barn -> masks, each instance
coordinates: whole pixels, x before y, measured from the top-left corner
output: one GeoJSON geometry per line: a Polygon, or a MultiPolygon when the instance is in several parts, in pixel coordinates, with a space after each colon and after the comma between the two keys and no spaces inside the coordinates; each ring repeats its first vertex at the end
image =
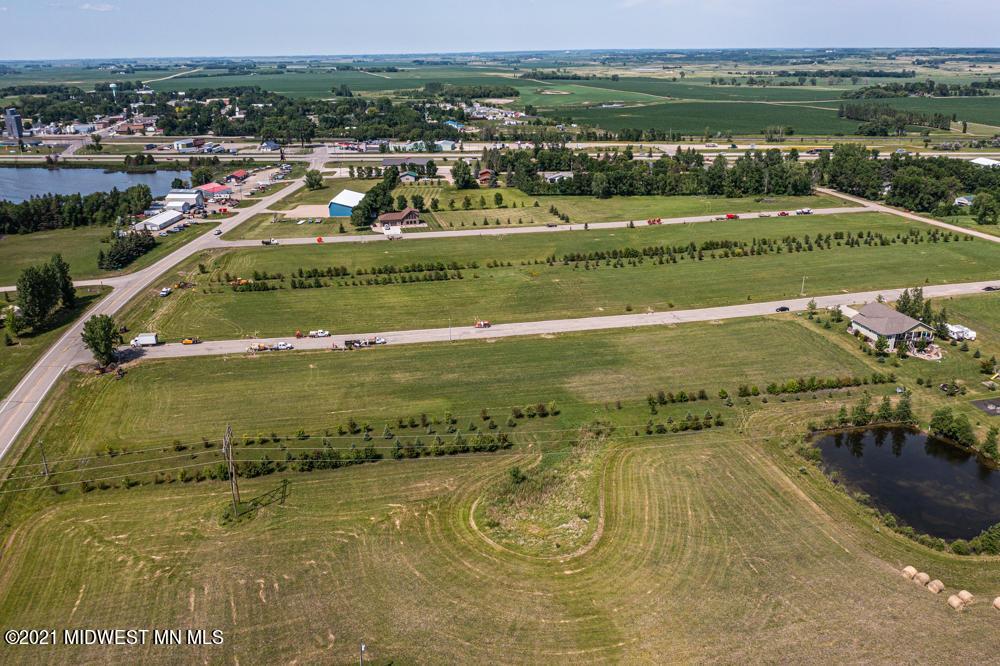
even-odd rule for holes
{"type": "Polygon", "coordinates": [[[328,212],[329,217],[349,217],[354,207],[358,205],[364,197],[365,194],[345,189],[329,201],[328,212]]]}

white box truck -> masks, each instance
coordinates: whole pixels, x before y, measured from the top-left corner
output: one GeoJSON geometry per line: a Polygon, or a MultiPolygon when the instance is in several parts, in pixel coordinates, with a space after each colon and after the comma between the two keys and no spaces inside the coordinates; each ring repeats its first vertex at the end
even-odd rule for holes
{"type": "Polygon", "coordinates": [[[156,333],[141,333],[131,340],[131,347],[137,347],[155,346],[159,343],[156,333]]]}

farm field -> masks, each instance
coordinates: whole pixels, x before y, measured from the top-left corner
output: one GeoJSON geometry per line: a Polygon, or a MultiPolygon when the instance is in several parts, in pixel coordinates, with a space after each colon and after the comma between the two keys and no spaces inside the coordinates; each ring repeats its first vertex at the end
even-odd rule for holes
{"type": "Polygon", "coordinates": [[[582,81],[579,85],[607,90],[626,91],[677,99],[713,101],[772,101],[809,102],[821,100],[839,99],[843,92],[852,88],[851,85],[834,87],[825,85],[809,86],[751,86],[713,85],[684,82],[675,82],[664,79],[628,77],[615,81],[604,79],[582,81]]]}
{"type": "MultiPolygon", "coordinates": [[[[9,346],[0,344],[0,400],[9,393],[31,367],[65,331],[68,326],[88,308],[99,300],[110,289],[95,287],[77,288],[78,304],[73,310],[61,312],[53,317],[50,329],[36,335],[27,330],[16,337],[17,344],[9,346]]],[[[0,308],[6,307],[7,301],[0,299],[0,308]]],[[[12,303],[15,296],[11,295],[12,303]]]]}
{"type": "MultiPolygon", "coordinates": [[[[1000,124],[1000,97],[994,96],[985,96],[981,97],[955,97],[933,98],[923,97],[891,98],[878,101],[900,109],[925,113],[942,113],[948,115],[956,115],[958,122],[965,121],[991,126],[994,133],[1000,124]]],[[[839,102],[831,104],[821,103],[817,106],[826,106],[835,110],[839,102]]]]}
{"type": "MultiPolygon", "coordinates": [[[[792,652],[806,659],[913,659],[938,649],[971,661],[1000,649],[992,609],[982,600],[958,615],[943,600],[902,579],[897,570],[909,563],[987,601],[1000,592],[997,558],[962,558],[926,549],[888,530],[873,531],[870,516],[817,470],[781,446],[809,417],[836,410],[840,399],[828,396],[748,406],[754,437],[737,434],[732,413],[715,395],[718,388],[791,376],[871,372],[865,357],[827,344],[794,320],[760,318],[662,329],[338,353],[149,362],[131,368],[123,381],[77,375],[64,378],[36,432],[61,449],[50,458],[77,458],[113,446],[136,451],[116,456],[114,475],[134,473],[132,462],[142,445],[159,444],[172,453],[147,453],[137,466],[214,465],[218,449],[178,450],[172,439],[192,444],[231,420],[237,432],[331,428],[348,420],[450,410],[463,424],[485,407],[500,415],[512,404],[553,399],[562,409],[505,452],[381,462],[310,474],[295,472],[239,481],[244,498],[259,497],[290,481],[287,502],[271,504],[236,526],[220,523],[229,493],[225,481],[145,483],[129,489],[28,491],[15,503],[5,495],[8,548],[0,581],[0,622],[47,626],[74,614],[114,625],[126,623],[155,606],[159,623],[219,627],[227,637],[223,646],[191,648],[184,655],[207,661],[325,659],[347,664],[358,648],[340,637],[364,636],[372,661],[421,662],[429,648],[441,661],[641,661],[667,652],[685,662],[723,653],[742,662],[779,661],[792,652]],[[603,446],[592,480],[577,492],[596,495],[594,539],[558,556],[528,556],[493,545],[475,507],[509,478],[512,466],[526,471],[565,455],[578,427],[596,418],[618,425],[603,446]],[[634,435],[647,419],[646,393],[681,385],[707,388],[710,400],[667,408],[670,414],[711,409],[727,418],[721,430],[671,435],[634,435]],[[477,639],[499,621],[511,626],[488,642],[477,639]],[[107,568],[120,567],[121,575],[109,580],[107,568]],[[51,568],[65,572],[51,585],[51,568]],[[280,622],[282,632],[262,631],[280,622]]],[[[111,648],[56,648],[45,651],[48,658],[101,659],[111,648]]],[[[237,456],[283,455],[264,446],[237,446],[237,456]]],[[[32,661],[39,652],[27,647],[10,650],[12,663],[32,661]]],[[[158,660],[163,648],[135,647],[133,659],[158,660]]],[[[58,463],[60,478],[71,478],[70,463],[58,463]]],[[[316,444],[289,439],[286,450],[316,444]]],[[[558,536],[548,546],[560,552],[558,536]]]]}
{"type": "Polygon", "coordinates": [[[514,188],[502,188],[460,191],[447,188],[440,196],[442,210],[433,214],[443,228],[459,228],[463,226],[482,225],[484,216],[492,226],[498,218],[504,226],[509,218],[511,225],[517,225],[519,218],[525,224],[544,224],[561,221],[549,211],[552,206],[569,216],[572,223],[624,221],[633,220],[640,224],[653,217],[665,218],[722,214],[731,212],[745,213],[786,209],[839,207],[851,204],[842,199],[825,195],[801,197],[780,196],[731,198],[715,196],[621,196],[604,199],[582,196],[529,196],[514,188]],[[498,192],[503,198],[504,208],[496,208],[493,198],[498,192]],[[464,197],[470,198],[472,210],[461,210],[464,197]],[[453,200],[457,210],[450,210],[453,200]],[[481,207],[483,199],[487,207],[481,207]]]}
{"type": "Polygon", "coordinates": [[[562,109],[554,113],[561,117],[569,115],[574,122],[612,130],[627,128],[651,128],[676,131],[687,134],[701,135],[707,128],[710,133],[728,132],[758,134],[765,126],[793,126],[796,135],[837,134],[852,134],[857,128],[858,122],[837,118],[835,105],[830,109],[813,107],[823,106],[815,103],[787,104],[754,102],[742,102],[678,101],[620,108],[603,109],[598,107],[579,109],[562,109]]]}
{"type": "Polygon", "coordinates": [[[74,279],[84,279],[106,277],[134,271],[149,265],[178,247],[213,228],[214,224],[195,224],[184,231],[161,238],[157,237],[157,246],[150,252],[137,259],[124,271],[103,271],[97,268],[97,256],[104,240],[110,236],[111,231],[108,227],[96,226],[52,230],[20,235],[9,235],[0,237],[0,285],[14,285],[22,270],[28,266],[48,261],[54,253],[60,253],[69,264],[74,279]]]}
{"type": "Polygon", "coordinates": [[[815,295],[992,278],[1000,248],[981,240],[849,247],[713,259],[707,250],[701,260],[685,257],[662,265],[653,258],[636,265],[622,261],[620,269],[603,260],[563,263],[563,256],[659,245],[687,247],[713,241],[744,241],[834,233],[881,233],[890,236],[929,229],[882,214],[859,213],[850,215],[703,223],[687,225],[451,239],[410,240],[400,243],[305,245],[199,253],[181,272],[171,273],[168,282],[185,273],[197,288],[177,292],[168,299],[155,298],[157,283],[122,316],[131,329],[155,330],[168,341],[194,335],[207,339],[290,335],[297,329],[325,328],[340,333],[401,330],[470,324],[478,316],[501,322],[554,319],[639,312],[760,302],[798,296],[805,276],[807,293],[815,295]],[[445,271],[451,279],[426,281],[418,271],[409,281],[384,284],[372,267],[439,263],[463,266],[459,280],[454,269],[445,271]],[[289,289],[297,270],[323,269],[329,266],[347,272],[349,277],[321,277],[322,288],[289,289]],[[280,289],[236,293],[224,281],[238,277],[249,278],[282,273],[286,279],[266,281],[280,289]],[[205,275],[195,268],[204,263],[205,275]]]}

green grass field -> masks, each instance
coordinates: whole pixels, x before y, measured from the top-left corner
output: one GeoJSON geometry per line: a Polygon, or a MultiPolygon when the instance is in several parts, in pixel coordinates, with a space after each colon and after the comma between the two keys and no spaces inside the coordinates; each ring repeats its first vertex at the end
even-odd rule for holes
{"type": "MultiPolygon", "coordinates": [[[[865,356],[830,345],[800,323],[781,319],[754,319],[674,328],[336,353],[178,360],[139,364],[119,383],[107,377],[66,377],[37,425],[66,489],[59,495],[43,489],[3,498],[6,565],[0,575],[0,621],[6,626],[141,625],[221,628],[227,637],[223,646],[184,648],[130,647],[131,660],[286,661],[293,659],[350,663],[363,639],[372,662],[587,662],[700,661],[713,654],[744,663],[830,660],[918,661],[937,651],[975,662],[1000,649],[989,599],[1000,593],[1000,562],[995,558],[962,558],[929,550],[889,530],[873,531],[870,514],[806,462],[781,447],[813,414],[837,409],[837,397],[752,404],[752,437],[738,435],[731,425],[694,435],[634,436],[648,416],[643,396],[659,388],[727,386],[789,376],[869,371],[865,356]],[[237,432],[332,428],[348,419],[451,410],[463,424],[486,406],[496,412],[537,399],[558,401],[563,411],[505,453],[383,462],[328,472],[294,473],[239,481],[244,499],[262,496],[291,480],[289,498],[232,527],[219,523],[228,500],[226,482],[146,484],[83,494],[68,480],[77,464],[119,477],[153,466],[167,468],[218,461],[217,449],[176,450],[171,439],[195,443],[231,420],[237,432]],[[547,547],[524,555],[499,543],[479,510],[516,466],[529,471],[566,457],[567,448],[552,442],[597,417],[619,424],[593,464],[593,478],[552,498],[566,503],[595,492],[583,545],[553,534],[537,533],[547,547]],[[908,564],[945,581],[949,591],[970,589],[978,601],[960,614],[898,574],[908,564]],[[134,453],[93,458],[105,445],[123,445],[134,453]],[[151,443],[164,449],[138,454],[151,443]]],[[[8,663],[62,660],[116,660],[121,648],[8,648],[8,663]]],[[[713,409],[732,420],[732,412],[714,398],[676,411],[713,409]]],[[[237,457],[261,454],[241,445],[237,457]]],[[[23,462],[38,461],[33,447],[23,462]]]]}
{"type": "Polygon", "coordinates": [[[124,271],[103,271],[97,268],[97,256],[104,240],[110,237],[110,228],[95,226],[45,231],[21,235],[0,236],[0,284],[13,285],[25,267],[48,261],[53,254],[60,253],[70,265],[73,279],[84,279],[106,277],[137,270],[153,263],[178,247],[213,228],[214,224],[195,224],[183,231],[163,238],[157,237],[157,247],[134,262],[124,271]]]}
{"type": "MultiPolygon", "coordinates": [[[[21,333],[15,340],[16,344],[10,346],[0,345],[0,398],[5,397],[21,379],[25,373],[55,342],[65,331],[67,327],[89,307],[110,290],[103,288],[89,287],[77,289],[78,305],[70,311],[61,311],[55,315],[49,329],[36,335],[29,330],[21,333]]],[[[0,296],[0,308],[6,307],[7,301],[0,296]]],[[[14,299],[14,295],[10,293],[11,303],[14,299]]]]}
{"type": "Polygon", "coordinates": [[[442,192],[440,198],[442,210],[433,214],[443,228],[459,228],[463,226],[482,225],[484,216],[491,226],[499,219],[502,225],[518,225],[519,218],[525,224],[544,224],[561,221],[549,211],[552,206],[569,216],[572,223],[621,221],[632,220],[642,223],[653,217],[666,218],[766,211],[793,210],[803,207],[819,208],[852,205],[841,199],[824,195],[801,197],[776,196],[752,198],[730,198],[710,196],[640,196],[603,199],[581,196],[529,196],[514,188],[489,189],[461,191],[448,189],[442,192]],[[503,208],[495,208],[494,197],[497,192],[503,197],[503,208]],[[472,209],[462,210],[463,200],[468,195],[472,209]],[[450,201],[455,201],[456,211],[450,208],[450,201]],[[485,208],[481,207],[481,200],[486,202],[485,208]]]}
{"type": "Polygon", "coordinates": [[[623,314],[629,305],[636,312],[737,304],[797,297],[805,275],[807,293],[814,295],[982,279],[994,276],[1000,248],[983,241],[852,247],[732,258],[683,259],[663,265],[651,260],[636,266],[563,265],[561,258],[568,253],[606,251],[628,247],[699,244],[711,240],[745,240],[839,232],[896,234],[927,227],[882,214],[859,213],[839,216],[796,217],[578,232],[421,240],[411,239],[402,243],[304,245],[203,253],[192,258],[187,268],[197,288],[176,293],[168,299],[156,298],[156,284],[123,315],[130,328],[155,331],[168,340],[193,335],[208,339],[289,335],[298,329],[326,328],[335,332],[386,331],[469,324],[477,317],[506,322],[623,314]],[[345,266],[350,272],[388,264],[398,266],[430,262],[456,262],[466,266],[459,280],[366,286],[368,275],[322,280],[330,286],[317,289],[290,289],[287,277],[281,290],[235,294],[224,282],[225,276],[251,278],[255,271],[291,275],[301,269],[345,266]],[[194,270],[198,263],[206,264],[206,275],[194,270]],[[548,266],[544,260],[554,255],[558,261],[548,266]]]}
{"type": "Polygon", "coordinates": [[[651,128],[676,131],[686,134],[701,135],[707,128],[711,134],[730,131],[737,133],[758,134],[767,126],[791,126],[797,135],[853,134],[859,123],[836,117],[836,103],[830,109],[818,108],[821,104],[812,103],[786,104],[751,102],[738,102],[680,101],[621,108],[600,108],[562,109],[556,112],[560,117],[569,115],[574,122],[611,130],[627,128],[651,128]]]}

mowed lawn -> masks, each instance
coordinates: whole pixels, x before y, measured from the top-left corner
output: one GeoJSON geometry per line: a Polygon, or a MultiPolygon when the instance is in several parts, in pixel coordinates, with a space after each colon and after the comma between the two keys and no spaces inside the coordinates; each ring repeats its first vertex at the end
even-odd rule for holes
{"type": "Polygon", "coordinates": [[[130,368],[125,379],[69,374],[47,404],[54,408],[36,434],[71,457],[96,453],[110,446],[136,451],[152,444],[200,443],[202,437],[217,440],[226,422],[238,433],[276,432],[287,437],[301,428],[314,435],[347,423],[349,418],[373,424],[377,437],[384,423],[423,412],[438,417],[452,411],[462,429],[486,407],[503,423],[511,406],[556,401],[562,413],[544,422],[547,428],[563,428],[601,416],[631,425],[644,424],[649,414],[644,398],[660,389],[694,391],[705,389],[712,400],[676,406],[682,417],[688,409],[722,409],[719,388],[733,392],[740,383],[764,384],[802,375],[833,376],[870,373],[859,356],[833,346],[820,346],[821,336],[793,322],[769,318],[749,318],[720,323],[469,342],[381,347],[357,352],[309,352],[146,361],[130,368]],[[622,400],[621,417],[604,406],[622,400]]]}
{"type": "MultiPolygon", "coordinates": [[[[7,546],[0,582],[0,622],[7,626],[144,625],[219,628],[226,635],[222,646],[171,647],[170,658],[217,663],[354,662],[362,640],[371,663],[635,663],[655,661],[699,662],[717,654],[737,663],[920,662],[939,651],[975,664],[1000,650],[991,598],[1000,592],[1000,565],[994,560],[936,554],[884,529],[880,535],[815,468],[799,473],[775,447],[723,433],[645,438],[637,445],[619,430],[600,470],[602,503],[598,537],[585,548],[558,558],[527,558],[493,546],[469,518],[478,500],[514,466],[531,467],[540,456],[523,452],[389,462],[310,474],[291,474],[287,501],[262,508],[253,519],[231,528],[220,524],[229,489],[224,481],[69,494],[19,524],[7,546]],[[949,593],[966,587],[978,601],[962,614],[898,574],[908,564],[946,581],[949,593]]],[[[7,662],[116,661],[124,647],[7,647],[7,662]]],[[[240,480],[244,499],[280,489],[280,477],[240,480]]],[[[160,661],[166,647],[128,647],[131,662],[160,661]]]]}
{"type": "Polygon", "coordinates": [[[489,225],[518,225],[520,220],[525,224],[544,224],[561,221],[549,209],[554,206],[558,212],[568,215],[571,223],[599,222],[632,220],[641,223],[656,217],[663,218],[786,210],[793,211],[798,208],[819,208],[853,206],[845,200],[825,195],[798,197],[779,196],[732,198],[713,196],[641,196],[604,199],[581,196],[529,196],[513,187],[464,191],[450,190],[443,192],[441,198],[442,211],[433,213],[443,228],[453,228],[483,225],[484,217],[489,225]],[[496,207],[494,197],[499,192],[503,198],[503,207],[496,207]],[[469,197],[472,209],[462,210],[465,197],[469,197]],[[451,210],[450,203],[454,199],[457,210],[451,210]]]}
{"type": "Polygon", "coordinates": [[[192,335],[210,339],[291,335],[297,329],[326,328],[339,334],[469,325],[478,317],[504,322],[567,318],[637,312],[738,304],[798,297],[805,276],[807,294],[817,295],[985,279],[995,276],[1000,247],[981,240],[851,247],[743,257],[690,259],[664,264],[649,259],[641,265],[563,264],[562,257],[569,253],[731,240],[771,239],[839,232],[896,234],[932,228],[883,214],[858,213],[838,216],[794,217],[605,230],[449,239],[409,240],[398,243],[347,244],[248,249],[196,255],[189,264],[190,278],[198,287],[158,299],[155,285],[127,311],[123,320],[133,329],[153,330],[169,341],[192,335]],[[366,274],[356,278],[324,279],[329,287],[292,290],[287,276],[282,289],[238,294],[223,282],[226,276],[252,278],[254,271],[291,275],[299,269],[345,267],[352,272],[378,266],[453,261],[463,265],[462,279],[365,286],[366,274]],[[206,275],[195,270],[198,263],[206,264],[206,275]],[[549,266],[544,259],[554,255],[558,262],[549,266]]]}
{"type": "Polygon", "coordinates": [[[70,266],[71,275],[76,279],[107,277],[137,270],[149,265],[176,248],[215,227],[210,224],[194,224],[184,231],[161,238],[157,237],[157,245],[155,249],[139,258],[123,271],[104,271],[97,268],[98,253],[104,246],[104,240],[110,238],[111,232],[110,228],[97,226],[36,232],[31,234],[0,236],[0,285],[14,285],[24,268],[46,262],[56,253],[60,253],[70,266]]]}

